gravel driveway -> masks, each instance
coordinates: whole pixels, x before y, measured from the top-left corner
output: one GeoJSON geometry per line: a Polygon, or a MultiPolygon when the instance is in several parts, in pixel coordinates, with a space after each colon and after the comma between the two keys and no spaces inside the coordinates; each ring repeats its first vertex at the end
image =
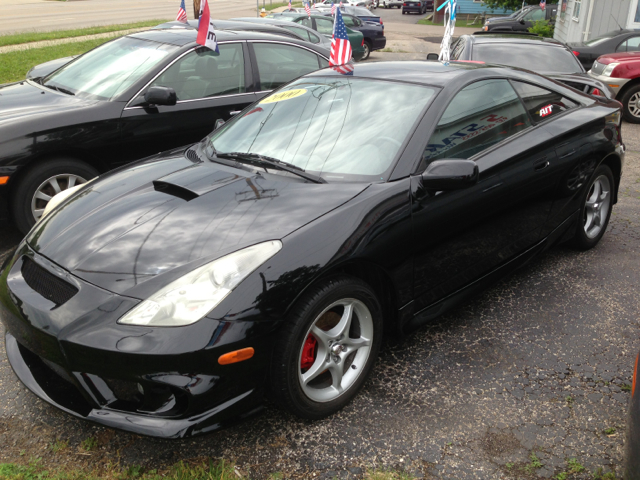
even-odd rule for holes
{"type": "MultiPolygon", "coordinates": [[[[582,254],[563,247],[556,248],[491,289],[465,303],[432,326],[386,346],[365,389],[347,409],[323,421],[303,422],[268,406],[265,412],[242,424],[210,435],[183,441],[161,441],[107,429],[74,419],[39,400],[21,385],[9,367],[2,344],[0,354],[0,462],[23,462],[31,456],[42,456],[44,464],[75,464],[94,467],[110,463],[156,467],[191,458],[213,456],[235,461],[241,472],[251,478],[266,478],[272,472],[282,472],[284,478],[359,478],[367,467],[399,468],[417,477],[450,479],[549,478],[565,471],[574,471],[567,478],[593,478],[592,471],[620,470],[626,413],[634,358],[640,348],[639,313],[640,257],[640,126],[624,125],[623,136],[629,148],[620,196],[609,229],[598,248],[582,254]],[[77,445],[88,437],[97,437],[99,448],[83,455],[77,445]],[[69,447],[55,453],[49,445],[57,439],[68,442],[69,447]]],[[[0,260],[18,240],[18,235],[3,224],[0,239],[0,260]]]]}

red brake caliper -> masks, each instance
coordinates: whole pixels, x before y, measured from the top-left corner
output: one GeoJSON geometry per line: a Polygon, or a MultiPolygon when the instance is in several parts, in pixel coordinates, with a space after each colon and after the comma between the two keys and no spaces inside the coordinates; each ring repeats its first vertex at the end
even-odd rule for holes
{"type": "Polygon", "coordinates": [[[314,363],[317,351],[317,340],[310,334],[309,334],[304,344],[301,357],[301,369],[309,369],[314,363]]]}

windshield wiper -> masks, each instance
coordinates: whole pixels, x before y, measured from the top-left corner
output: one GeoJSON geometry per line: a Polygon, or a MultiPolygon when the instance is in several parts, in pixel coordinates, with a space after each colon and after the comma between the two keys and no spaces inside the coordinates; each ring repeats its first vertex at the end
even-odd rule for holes
{"type": "Polygon", "coordinates": [[[325,179],[316,175],[308,173],[303,169],[292,164],[271,157],[265,156],[255,153],[233,152],[227,153],[221,153],[217,152],[215,156],[222,158],[228,158],[246,162],[261,166],[268,166],[280,170],[288,172],[315,183],[328,183],[325,179]]]}
{"type": "Polygon", "coordinates": [[[43,84],[43,86],[59,91],[59,92],[74,96],[75,96],[75,93],[74,93],[69,90],[55,85],[49,84],[43,84]]]}

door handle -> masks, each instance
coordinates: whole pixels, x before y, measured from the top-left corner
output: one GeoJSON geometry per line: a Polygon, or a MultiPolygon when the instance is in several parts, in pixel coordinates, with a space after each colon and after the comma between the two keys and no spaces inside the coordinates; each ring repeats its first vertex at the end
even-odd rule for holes
{"type": "Polygon", "coordinates": [[[561,156],[560,155],[560,159],[563,159],[572,155],[575,154],[576,150],[574,148],[573,150],[561,156]]]}
{"type": "Polygon", "coordinates": [[[239,110],[237,111],[231,111],[228,113],[232,116],[236,115],[242,111],[239,110]]]}
{"type": "Polygon", "coordinates": [[[548,167],[549,166],[549,162],[546,157],[543,158],[538,160],[534,162],[533,167],[534,167],[534,171],[539,171],[544,169],[548,167]]]}

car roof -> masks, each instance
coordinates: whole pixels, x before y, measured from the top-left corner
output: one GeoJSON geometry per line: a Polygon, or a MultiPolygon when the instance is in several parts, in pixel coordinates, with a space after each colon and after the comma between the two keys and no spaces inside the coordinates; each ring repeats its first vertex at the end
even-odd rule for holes
{"type": "Polygon", "coordinates": [[[475,34],[471,35],[464,35],[464,37],[469,38],[474,44],[493,43],[516,43],[523,44],[544,45],[561,47],[565,47],[564,43],[552,38],[546,38],[538,36],[522,34],[500,33],[481,33],[480,35],[475,34]]]}

